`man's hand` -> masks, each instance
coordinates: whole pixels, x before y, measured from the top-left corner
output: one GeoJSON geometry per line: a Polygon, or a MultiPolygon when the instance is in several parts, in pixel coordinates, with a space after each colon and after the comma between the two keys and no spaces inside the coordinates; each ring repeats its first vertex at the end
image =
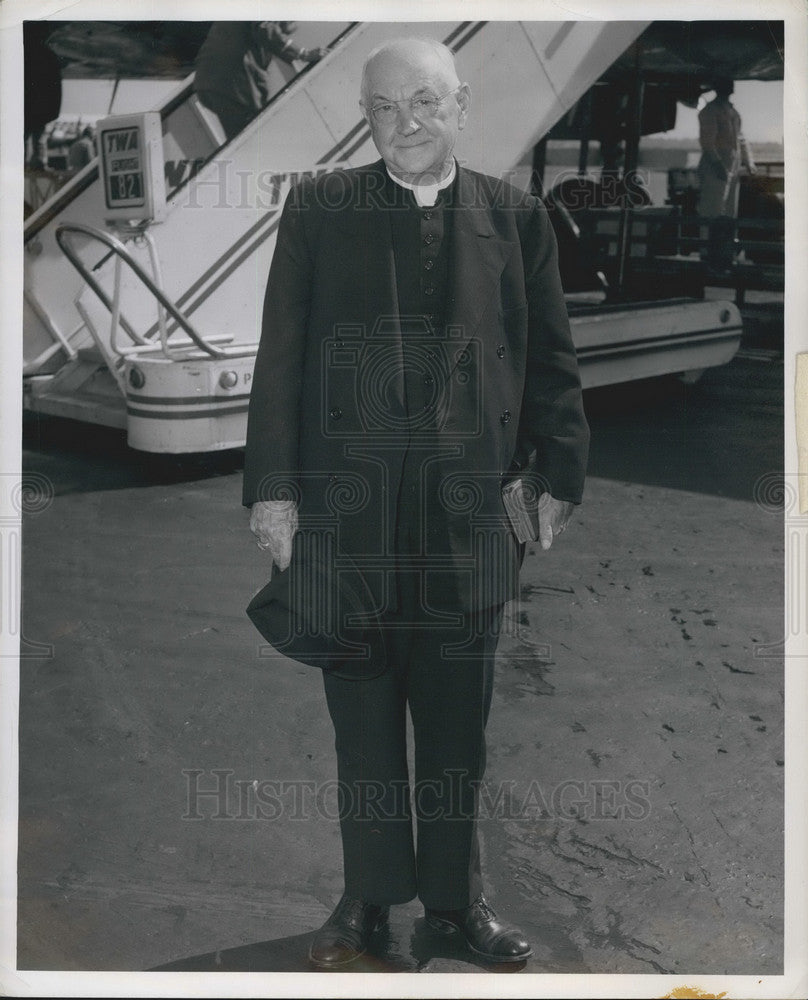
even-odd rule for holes
{"type": "Polygon", "coordinates": [[[546,550],[550,548],[554,537],[565,530],[574,508],[574,504],[570,502],[557,500],[546,492],[541,494],[538,505],[539,521],[539,539],[542,549],[546,550]]]}
{"type": "Polygon", "coordinates": [[[317,47],[309,49],[301,50],[300,59],[308,63],[315,63],[324,57],[329,52],[328,48],[322,47],[317,47]]]}
{"type": "Polygon", "coordinates": [[[291,500],[283,501],[258,501],[252,505],[249,525],[251,531],[255,534],[259,548],[269,550],[273,562],[282,570],[287,568],[291,559],[293,538],[298,526],[297,504],[291,500]]]}

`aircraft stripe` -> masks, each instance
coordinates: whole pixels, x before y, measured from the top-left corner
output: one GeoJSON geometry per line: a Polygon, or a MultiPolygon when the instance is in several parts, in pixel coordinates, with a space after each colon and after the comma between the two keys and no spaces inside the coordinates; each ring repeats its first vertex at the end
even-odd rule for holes
{"type": "MultiPolygon", "coordinates": [[[[192,396],[188,397],[172,396],[147,396],[130,394],[127,399],[131,405],[142,404],[150,406],[162,405],[175,406],[195,406],[200,403],[207,404],[227,404],[241,400],[249,400],[250,392],[238,393],[226,396],[192,396]]],[[[137,360],[133,357],[132,361],[136,364],[137,360]]]]}
{"type": "MultiPolygon", "coordinates": [[[[195,281],[176,300],[176,305],[180,307],[184,306],[194,293],[200,289],[208,279],[212,277],[227,259],[250,239],[263,227],[271,223],[281,209],[277,208],[262,217],[236,240],[234,244],[223,254],[195,281]]],[[[147,339],[158,329],[159,323],[155,322],[144,335],[147,339]]],[[[263,238],[271,234],[279,223],[279,218],[270,230],[263,238]]],[[[177,323],[171,322],[168,328],[172,331],[177,329],[177,323]]],[[[221,282],[217,282],[214,288],[221,282]]],[[[185,312],[190,313],[191,309],[185,312]]]]}
{"type": "Polygon", "coordinates": [[[450,48],[453,40],[470,26],[474,22],[461,22],[442,42],[450,48]]]}
{"type": "Polygon", "coordinates": [[[564,22],[552,37],[544,50],[544,54],[547,59],[552,59],[552,58],[574,28],[577,23],[573,21],[564,22]]]}
{"type": "Polygon", "coordinates": [[[256,249],[270,237],[279,227],[280,219],[277,219],[268,229],[260,234],[253,243],[249,246],[237,257],[233,259],[227,268],[222,271],[215,282],[208,286],[193,303],[189,304],[186,313],[190,314],[209,297],[212,292],[217,288],[247,259],[254,253],[256,249]]]}
{"type": "Polygon", "coordinates": [[[688,343],[696,343],[695,338],[718,340],[724,338],[715,336],[717,334],[725,335],[727,339],[734,338],[742,329],[741,325],[730,326],[712,327],[704,329],[697,328],[651,338],[638,338],[605,346],[601,344],[596,344],[575,348],[579,360],[586,360],[589,355],[608,354],[619,355],[623,353],[634,353],[639,350],[646,351],[676,345],[683,342],[688,343]]]}
{"type": "Polygon", "coordinates": [[[476,23],[462,38],[453,45],[450,46],[454,52],[458,52],[463,47],[489,22],[486,21],[476,22],[476,23]]]}
{"type": "Polygon", "coordinates": [[[248,412],[248,404],[244,403],[231,408],[217,407],[196,410],[144,410],[134,406],[127,405],[126,411],[129,416],[152,419],[167,420],[189,420],[240,414],[248,412]]]}
{"type": "Polygon", "coordinates": [[[360,148],[370,139],[370,131],[368,128],[367,132],[363,133],[356,142],[347,150],[346,150],[341,158],[341,161],[346,161],[360,148]]]}
{"type": "Polygon", "coordinates": [[[334,146],[317,161],[318,166],[331,161],[340,151],[363,127],[367,127],[366,121],[362,119],[334,146]]]}

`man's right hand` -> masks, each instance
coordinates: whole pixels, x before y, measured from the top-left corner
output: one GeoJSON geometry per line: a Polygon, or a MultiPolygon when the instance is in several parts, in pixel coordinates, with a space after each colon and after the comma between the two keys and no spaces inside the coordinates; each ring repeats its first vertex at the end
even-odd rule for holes
{"type": "Polygon", "coordinates": [[[256,501],[251,508],[249,527],[256,537],[258,546],[263,550],[268,550],[274,563],[282,570],[287,568],[291,559],[293,538],[298,526],[297,504],[292,500],[281,501],[256,501]]]}
{"type": "Polygon", "coordinates": [[[304,61],[310,63],[316,62],[323,58],[328,52],[328,48],[322,47],[316,47],[309,49],[304,49],[301,53],[300,58],[304,61]]]}

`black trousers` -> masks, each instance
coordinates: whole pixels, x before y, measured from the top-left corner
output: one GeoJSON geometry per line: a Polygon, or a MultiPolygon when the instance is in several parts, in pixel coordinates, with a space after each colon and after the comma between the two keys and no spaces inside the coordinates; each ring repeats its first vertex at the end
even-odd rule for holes
{"type": "Polygon", "coordinates": [[[503,606],[458,614],[456,623],[438,623],[423,607],[418,573],[403,569],[398,573],[399,603],[384,621],[389,667],[381,676],[368,680],[345,680],[324,672],[325,693],[336,736],[345,886],[346,893],[379,905],[405,902],[417,896],[429,908],[454,909],[468,906],[482,891],[476,822],[479,786],[486,764],[485,728],[491,702],[494,660],[503,606]],[[415,783],[410,789],[406,737],[406,706],[411,714],[414,737],[415,783]],[[417,823],[417,848],[413,836],[413,812],[417,823]]]}

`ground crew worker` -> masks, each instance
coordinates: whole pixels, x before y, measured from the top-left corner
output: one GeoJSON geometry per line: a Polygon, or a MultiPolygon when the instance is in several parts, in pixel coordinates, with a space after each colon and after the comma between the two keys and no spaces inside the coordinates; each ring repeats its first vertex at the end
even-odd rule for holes
{"type": "Polygon", "coordinates": [[[705,106],[699,114],[699,136],[702,153],[698,168],[700,186],[699,215],[711,219],[708,245],[705,256],[712,266],[721,269],[731,265],[733,255],[734,219],[737,215],[739,174],[742,167],[754,174],[755,166],[741,128],[741,116],[729,100],[734,88],[732,79],[722,78],[715,82],[715,98],[705,106]]]}

